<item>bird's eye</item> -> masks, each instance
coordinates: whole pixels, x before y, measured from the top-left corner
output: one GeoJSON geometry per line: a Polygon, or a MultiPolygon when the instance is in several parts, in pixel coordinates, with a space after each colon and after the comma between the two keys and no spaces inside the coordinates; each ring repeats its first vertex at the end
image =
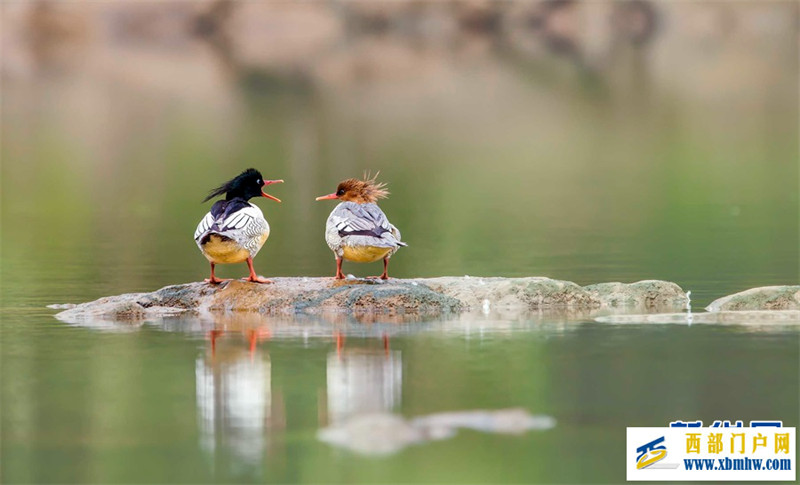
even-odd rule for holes
{"type": "Polygon", "coordinates": [[[260,179],[258,179],[257,182],[258,185],[262,185],[262,180],[260,179]]]}
{"type": "Polygon", "coordinates": [[[345,192],[344,189],[339,189],[336,193],[337,196],[341,196],[344,195],[345,192]]]}

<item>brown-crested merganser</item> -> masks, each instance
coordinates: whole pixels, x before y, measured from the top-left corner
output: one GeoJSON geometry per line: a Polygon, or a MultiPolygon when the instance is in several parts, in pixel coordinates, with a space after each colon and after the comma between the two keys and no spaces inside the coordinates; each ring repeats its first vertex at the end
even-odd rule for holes
{"type": "Polygon", "coordinates": [[[378,199],[385,198],[389,195],[384,183],[377,183],[377,173],[374,177],[365,176],[364,180],[348,179],[341,182],[334,193],[316,198],[316,200],[338,199],[342,202],[336,206],[327,219],[325,235],[325,240],[335,255],[337,267],[335,279],[345,279],[341,267],[343,260],[366,263],[383,259],[384,271],[378,278],[388,280],[388,260],[402,246],[407,246],[401,239],[400,231],[389,222],[386,216],[376,203],[378,199]]]}
{"type": "Polygon", "coordinates": [[[259,171],[249,168],[234,178],[212,190],[203,202],[224,194],[227,198],[215,202],[211,209],[199,223],[195,232],[194,238],[198,246],[211,265],[211,276],[204,281],[215,284],[225,281],[215,277],[214,270],[216,264],[225,264],[247,262],[250,273],[246,281],[262,283],[271,283],[271,281],[256,275],[253,266],[253,259],[270,235],[270,228],[261,211],[257,206],[249,202],[250,198],[262,196],[281,203],[279,199],[263,192],[262,187],[272,184],[284,182],[281,180],[264,180],[259,171]]]}

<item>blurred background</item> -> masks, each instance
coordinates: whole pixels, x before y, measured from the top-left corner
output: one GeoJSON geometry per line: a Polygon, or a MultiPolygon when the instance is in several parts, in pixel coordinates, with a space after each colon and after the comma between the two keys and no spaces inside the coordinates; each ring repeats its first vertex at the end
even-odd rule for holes
{"type": "MultiPolygon", "coordinates": [[[[19,285],[41,264],[51,282],[75,272],[113,292],[137,290],[201,278],[208,270],[190,235],[209,205],[199,203],[209,189],[249,166],[287,182],[273,190],[285,203],[258,201],[274,230],[255,267],[264,275],[326,275],[334,273],[333,258],[322,239],[324,221],[333,204],[312,199],[332,191],[339,180],[379,169],[393,196],[381,204],[411,246],[393,261],[396,277],[450,275],[542,275],[581,283],[654,278],[674,280],[703,300],[756,285],[798,281],[798,5],[794,2],[579,2],[575,1],[241,2],[222,0],[190,2],[4,2],[2,32],[3,226],[28,228],[4,231],[4,270],[19,285]]],[[[381,269],[346,265],[346,271],[365,276],[381,269]]],[[[224,277],[243,273],[239,267],[222,269],[224,277]]]]}
{"type": "MultiPolygon", "coordinates": [[[[97,2],[4,0],[0,6],[2,247],[2,475],[3,482],[299,482],[622,482],[624,426],[657,426],[675,419],[779,419],[797,425],[798,337],[796,329],[615,327],[545,316],[533,321],[429,322],[434,331],[400,327],[386,352],[378,339],[390,330],[356,322],[346,350],[337,353],[330,339],[330,321],[196,322],[89,329],[56,322],[46,304],[84,301],[122,292],[147,291],[208,276],[208,266],[191,237],[210,203],[201,203],[208,190],[251,166],[287,182],[269,191],[284,203],[255,199],[272,226],[271,237],[254,262],[263,276],[332,276],[336,266],[323,238],[324,222],[334,204],[313,199],[333,191],[339,180],[378,170],[393,194],[380,204],[410,246],[392,258],[392,277],[426,277],[446,275],[545,276],[583,283],[668,279],[691,291],[695,310],[723,295],[755,286],[798,283],[800,236],[798,146],[800,5],[791,1],[360,1],[252,2],[226,0],[97,2]],[[511,439],[473,433],[376,461],[345,454],[315,441],[316,428],[365,412],[390,411],[412,416],[441,411],[510,405],[552,415],[559,421],[555,431],[511,439]],[[283,337],[250,350],[246,336],[254,327],[283,337]],[[205,332],[210,328],[228,329],[215,354],[205,332]],[[322,325],[318,341],[307,334],[311,325],[322,325]]],[[[344,264],[347,274],[378,274],[381,266],[344,264]]],[[[245,277],[246,265],[218,268],[222,277],[245,277]]]]}

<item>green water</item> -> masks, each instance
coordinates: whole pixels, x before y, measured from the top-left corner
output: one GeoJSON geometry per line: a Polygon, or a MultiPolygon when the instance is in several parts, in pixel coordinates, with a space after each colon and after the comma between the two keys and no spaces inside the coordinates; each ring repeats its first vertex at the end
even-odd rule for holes
{"type": "MultiPolygon", "coordinates": [[[[624,439],[626,426],[659,426],[675,419],[778,419],[797,427],[800,338],[797,326],[611,325],[545,314],[507,321],[501,315],[408,324],[280,318],[230,326],[212,356],[208,331],[228,321],[171,320],[146,324],[69,325],[56,320],[47,304],[85,301],[112,294],[150,290],[207,276],[208,267],[192,241],[193,229],[209,206],[200,203],[207,190],[249,166],[287,182],[270,191],[284,202],[258,201],[273,229],[255,264],[260,275],[330,276],[336,268],[321,234],[331,204],[313,200],[333,190],[338,180],[378,169],[393,195],[381,205],[410,245],[391,260],[394,277],[453,275],[546,276],[583,283],[668,279],[691,291],[695,312],[717,297],[754,286],[798,283],[798,120],[796,36],[748,48],[731,41],[722,51],[761,59],[766,69],[734,71],[718,79],[738,79],[738,90],[692,91],[709,73],[686,65],[679,84],[617,68],[587,76],[555,61],[530,62],[503,51],[476,61],[452,56],[444,84],[363,82],[335,88],[287,80],[269,73],[238,72],[206,91],[158,89],[108,76],[67,73],[2,84],[2,336],[1,482],[560,482],[624,482],[624,439]],[[455,438],[410,447],[388,457],[360,456],[316,440],[318,428],[361,412],[383,410],[410,417],[444,411],[517,407],[556,418],[556,428],[511,436],[462,431],[455,438]],[[270,331],[250,352],[247,327],[270,331]],[[338,355],[333,331],[345,325],[346,345],[338,355]]],[[[380,267],[345,265],[345,272],[376,275],[380,267]]],[[[220,268],[222,277],[245,276],[245,266],[220,268]]]]}
{"type": "Polygon", "coordinates": [[[109,333],[60,325],[41,315],[23,320],[36,330],[15,328],[4,335],[3,398],[3,473],[5,482],[392,482],[623,482],[625,426],[657,426],[678,418],[783,419],[785,424],[797,424],[798,338],[794,328],[752,333],[743,328],[664,326],[608,326],[591,323],[518,323],[512,331],[492,332],[492,321],[481,335],[475,322],[472,335],[457,331],[444,332],[434,324],[422,331],[390,337],[391,363],[378,337],[348,337],[343,351],[363,356],[361,369],[340,363],[332,338],[289,337],[262,342],[251,355],[245,338],[237,335],[219,341],[215,361],[201,332],[165,332],[156,325],[127,333],[109,333]],[[412,416],[450,410],[519,406],[557,418],[556,428],[509,437],[462,430],[454,439],[413,446],[388,457],[362,457],[315,440],[315,433],[343,403],[337,402],[326,378],[344,366],[351,371],[350,391],[369,402],[389,388],[394,401],[389,410],[412,416]],[[252,400],[236,401],[239,386],[263,391],[252,400]],[[402,367],[398,380],[389,381],[382,369],[389,363],[402,367]],[[215,403],[215,421],[207,421],[205,398],[215,403]],[[243,410],[251,412],[240,422],[230,416],[243,410]],[[212,389],[198,374],[215,376],[212,389]]]}

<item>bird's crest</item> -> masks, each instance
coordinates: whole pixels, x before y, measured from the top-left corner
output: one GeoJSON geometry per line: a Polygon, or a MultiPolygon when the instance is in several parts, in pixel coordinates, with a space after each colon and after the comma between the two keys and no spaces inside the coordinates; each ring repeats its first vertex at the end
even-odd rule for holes
{"type": "Polygon", "coordinates": [[[253,179],[251,180],[261,179],[261,175],[259,171],[253,168],[248,168],[240,174],[210,191],[206,198],[202,202],[206,202],[218,196],[237,191],[244,184],[246,180],[253,179]]]}
{"type": "Polygon", "coordinates": [[[387,184],[382,182],[378,182],[377,178],[381,171],[376,172],[374,176],[369,171],[365,171],[364,174],[362,192],[365,198],[369,199],[374,202],[379,199],[387,198],[391,193],[387,190],[386,191],[387,184]]]}

